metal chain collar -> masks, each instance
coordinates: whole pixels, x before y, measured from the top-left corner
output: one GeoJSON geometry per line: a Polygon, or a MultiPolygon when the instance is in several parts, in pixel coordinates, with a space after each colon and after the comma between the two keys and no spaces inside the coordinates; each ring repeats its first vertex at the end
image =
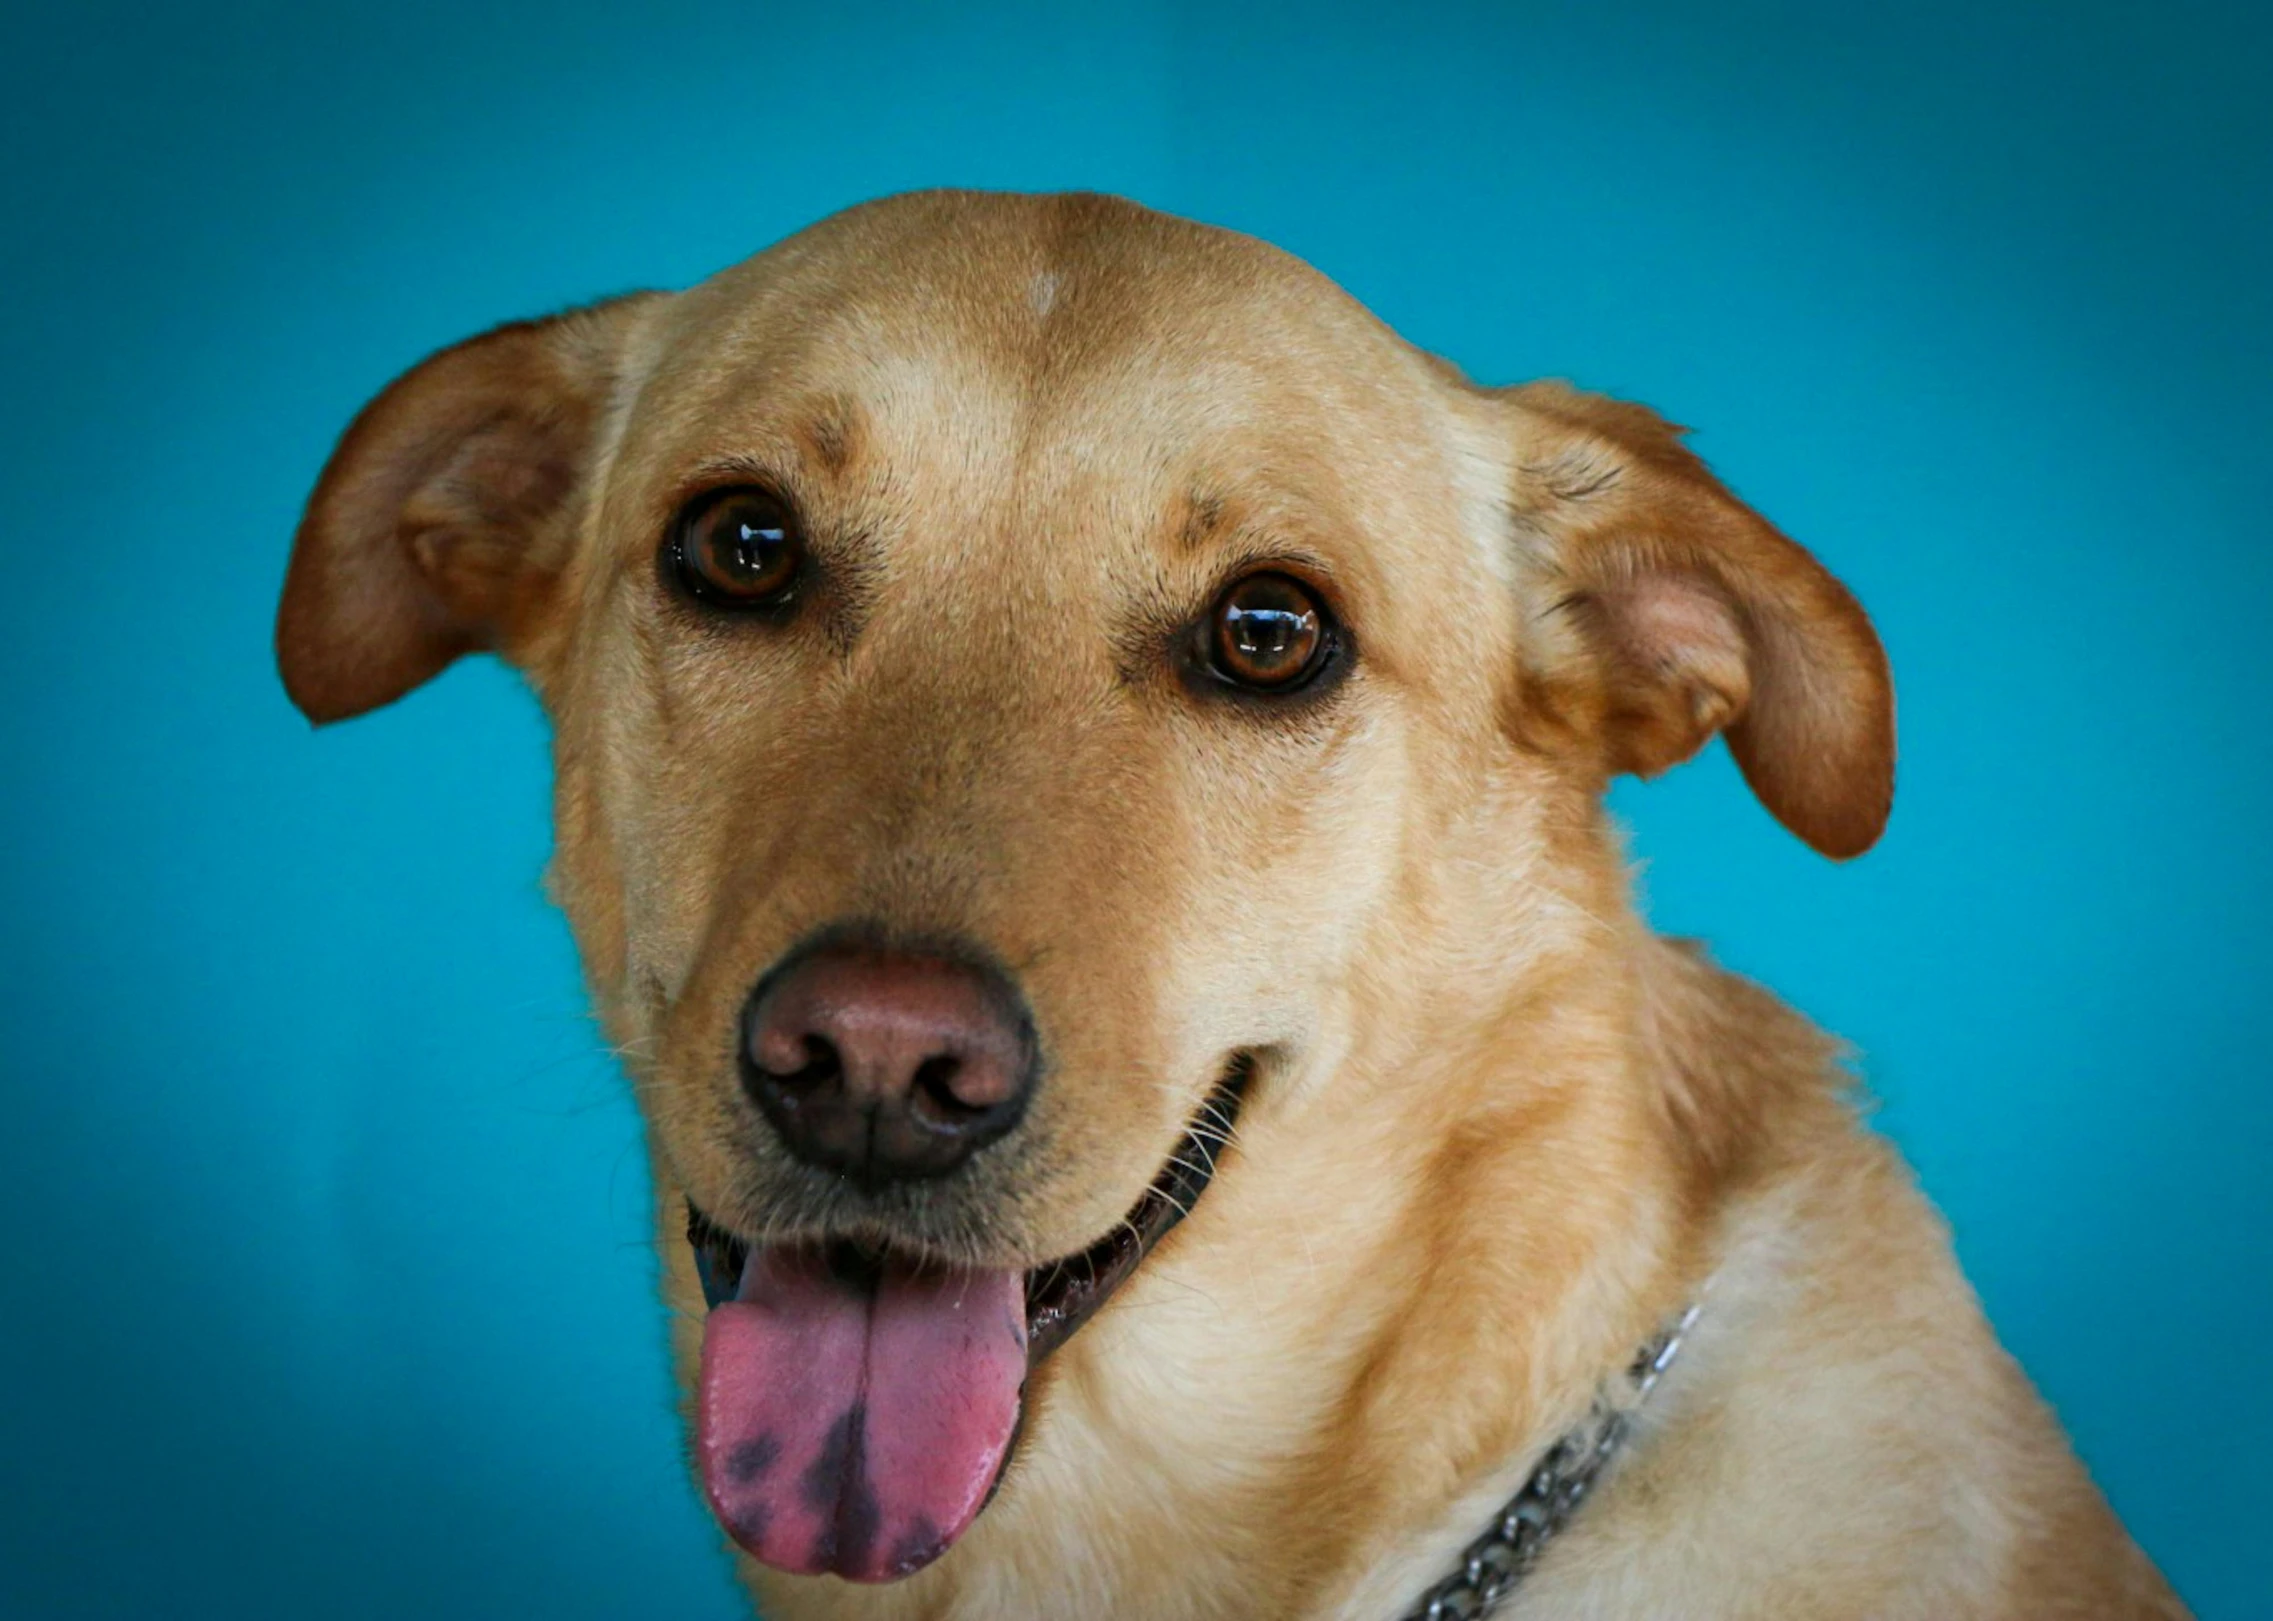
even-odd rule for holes
{"type": "Polygon", "coordinates": [[[1533,1568],[1547,1543],[1571,1518],[1606,1465],[1623,1445],[1632,1418],[1673,1362],[1700,1312],[1700,1302],[1690,1304],[1666,1330],[1643,1346],[1627,1370],[1597,1394],[1586,1418],[1551,1445],[1542,1461],[1484,1534],[1468,1545],[1455,1572],[1432,1587],[1398,1621],[1468,1621],[1489,1615],[1533,1568]]]}

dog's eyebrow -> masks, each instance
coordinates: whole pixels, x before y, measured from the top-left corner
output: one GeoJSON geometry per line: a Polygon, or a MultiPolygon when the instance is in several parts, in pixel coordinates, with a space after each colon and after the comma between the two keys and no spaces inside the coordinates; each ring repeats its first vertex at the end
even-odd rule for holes
{"type": "Polygon", "coordinates": [[[831,476],[841,475],[860,446],[863,422],[856,404],[841,394],[820,395],[792,424],[792,433],[820,470],[831,476]]]}
{"type": "Polygon", "coordinates": [[[745,447],[706,458],[680,482],[697,487],[724,477],[745,477],[786,487],[809,485],[809,480],[836,482],[861,454],[866,437],[866,419],[857,403],[842,394],[820,394],[794,400],[745,447]]]}
{"type": "Polygon", "coordinates": [[[818,485],[838,483],[861,453],[867,434],[866,418],[856,402],[841,394],[824,394],[798,399],[747,447],[707,457],[676,480],[680,499],[726,480],[741,479],[775,486],[795,497],[809,498],[819,495],[818,485]]]}
{"type": "Polygon", "coordinates": [[[1237,527],[1229,520],[1224,500],[1220,496],[1196,490],[1186,498],[1183,521],[1175,532],[1179,549],[1186,553],[1193,553],[1208,549],[1237,527]]]}
{"type": "Polygon", "coordinates": [[[1267,567],[1287,564],[1329,579],[1336,572],[1317,548],[1300,539],[1314,528],[1294,513],[1267,501],[1259,506],[1245,495],[1227,495],[1200,488],[1185,497],[1181,515],[1171,509],[1163,533],[1179,556],[1202,560],[1210,569],[1267,567]]]}

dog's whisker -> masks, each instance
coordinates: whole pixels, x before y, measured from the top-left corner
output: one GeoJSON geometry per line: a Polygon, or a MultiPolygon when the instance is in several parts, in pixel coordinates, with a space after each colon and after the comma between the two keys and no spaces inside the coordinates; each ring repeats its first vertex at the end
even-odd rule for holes
{"type": "Polygon", "coordinates": [[[1191,1137],[1205,1144],[1213,1145],[1218,1151],[1238,1146],[1239,1140],[1235,1132],[1224,1130],[1209,1130],[1195,1125],[1188,1133],[1191,1137]]]}

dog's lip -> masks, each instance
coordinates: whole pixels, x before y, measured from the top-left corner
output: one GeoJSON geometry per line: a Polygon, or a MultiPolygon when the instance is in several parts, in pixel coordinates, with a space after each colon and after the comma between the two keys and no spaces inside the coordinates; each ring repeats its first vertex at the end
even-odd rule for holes
{"type": "MultiPolygon", "coordinates": [[[[1033,1268],[1026,1273],[1029,1369],[1065,1343],[1134,1272],[1162,1237],[1190,1214],[1212,1181],[1233,1132],[1254,1069],[1252,1054],[1240,1053],[1226,1063],[1222,1079],[1191,1118],[1158,1175],[1127,1214],[1106,1235],[1086,1249],[1033,1268]]],[[[733,1298],[751,1245],[712,1220],[689,1199],[687,1233],[708,1307],[715,1307],[733,1298]]]]}
{"type": "Polygon", "coordinates": [[[1069,1339],[1137,1267],[1166,1233],[1189,1215],[1210,1184],[1235,1127],[1253,1071],[1252,1057],[1241,1053],[1225,1066],[1223,1077],[1187,1124],[1176,1148],[1138,1202],[1113,1230],[1086,1250],[1029,1271],[1027,1285],[1030,1368],[1069,1339]]]}

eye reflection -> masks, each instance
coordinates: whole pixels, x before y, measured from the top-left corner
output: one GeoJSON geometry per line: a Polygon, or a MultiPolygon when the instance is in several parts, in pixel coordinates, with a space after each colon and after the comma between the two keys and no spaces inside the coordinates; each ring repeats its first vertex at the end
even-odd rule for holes
{"type": "Polygon", "coordinates": [[[1262,691],[1285,690],[1299,685],[1317,670],[1327,645],[1321,609],[1314,596],[1301,583],[1283,574],[1263,573],[1235,582],[1218,600],[1211,614],[1211,664],[1220,676],[1237,684],[1262,691]]]}

